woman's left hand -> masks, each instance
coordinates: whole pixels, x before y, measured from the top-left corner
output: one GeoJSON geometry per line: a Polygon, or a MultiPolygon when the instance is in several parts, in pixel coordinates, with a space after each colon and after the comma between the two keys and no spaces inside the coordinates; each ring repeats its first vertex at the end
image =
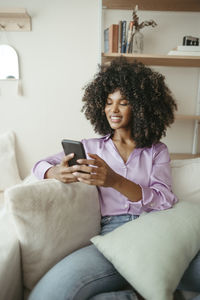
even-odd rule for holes
{"type": "Polygon", "coordinates": [[[94,185],[106,187],[113,187],[116,182],[118,174],[113,171],[107,164],[106,162],[97,155],[95,154],[87,154],[93,159],[80,159],[76,161],[80,164],[78,165],[73,166],[74,170],[73,175],[76,176],[78,181],[81,182],[91,185],[94,185]]]}

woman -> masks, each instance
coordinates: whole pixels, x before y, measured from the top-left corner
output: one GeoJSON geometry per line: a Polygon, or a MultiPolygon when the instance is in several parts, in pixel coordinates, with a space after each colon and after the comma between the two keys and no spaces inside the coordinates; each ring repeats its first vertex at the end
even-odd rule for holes
{"type": "MultiPolygon", "coordinates": [[[[65,157],[63,152],[40,161],[34,166],[33,172],[39,179],[48,178],[55,178],[65,183],[80,182],[90,185],[96,185],[99,191],[99,197],[102,217],[101,222],[101,234],[104,234],[131,220],[138,218],[142,212],[148,212],[170,208],[178,201],[171,190],[170,160],[167,146],[159,141],[165,135],[167,127],[174,121],[174,112],[177,107],[169,89],[165,84],[163,76],[140,63],[129,63],[124,59],[117,59],[108,66],[102,66],[92,82],[85,87],[83,111],[97,133],[104,136],[100,138],[82,140],[88,159],[81,159],[76,166],[68,167],[68,161],[73,157],[73,153],[65,157]]],[[[139,299],[136,293],[125,280],[94,246],[90,245],[69,255],[52,268],[40,281],[33,290],[30,296],[29,300],[53,300],[58,299],[62,300],[107,299],[139,299]]]]}

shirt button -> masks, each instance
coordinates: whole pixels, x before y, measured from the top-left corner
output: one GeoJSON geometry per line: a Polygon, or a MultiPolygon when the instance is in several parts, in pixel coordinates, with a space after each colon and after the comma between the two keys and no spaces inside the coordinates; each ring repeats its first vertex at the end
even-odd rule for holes
{"type": "Polygon", "coordinates": [[[126,208],[128,208],[128,204],[127,203],[123,206],[126,208]]]}
{"type": "Polygon", "coordinates": [[[150,207],[154,207],[154,203],[152,203],[151,202],[150,207]]]}

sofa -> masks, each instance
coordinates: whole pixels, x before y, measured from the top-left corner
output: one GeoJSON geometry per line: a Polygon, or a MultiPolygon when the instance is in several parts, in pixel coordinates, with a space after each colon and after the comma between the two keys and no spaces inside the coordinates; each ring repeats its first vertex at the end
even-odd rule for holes
{"type": "MultiPolygon", "coordinates": [[[[0,185],[0,253],[0,300],[18,300],[27,299],[30,292],[41,277],[54,265],[64,257],[77,249],[93,243],[115,266],[118,270],[137,290],[147,300],[168,300],[173,299],[173,293],[184,271],[200,248],[200,217],[200,185],[198,179],[200,175],[200,158],[187,160],[175,160],[171,161],[173,184],[172,188],[180,201],[175,207],[166,211],[144,214],[139,218],[120,227],[104,236],[100,236],[100,213],[97,188],[79,183],[65,184],[53,179],[39,181],[32,175],[22,181],[17,175],[15,180],[0,185]],[[159,255],[159,251],[165,251],[165,258],[169,257],[167,266],[159,255]],[[151,262],[147,272],[141,255],[146,258],[146,263],[151,262]],[[123,250],[127,248],[127,242],[130,250],[124,260],[123,250]],[[130,233],[135,242],[131,244],[127,237],[130,233]],[[119,239],[123,236],[123,241],[119,247],[119,239]],[[148,237],[152,241],[149,247],[148,237]],[[147,247],[148,242],[148,253],[144,252],[147,247]],[[166,274],[167,269],[171,275],[166,274]],[[178,241],[176,245],[175,236],[178,241]]],[[[192,299],[196,293],[184,290],[180,299],[192,299]]],[[[14,147],[14,133],[8,133],[9,139],[14,147]]],[[[2,172],[8,171],[14,174],[7,166],[2,172]]],[[[5,150],[5,147],[1,149],[1,136],[0,138],[0,153],[5,150]]],[[[11,154],[13,167],[13,153],[11,154]]]]}

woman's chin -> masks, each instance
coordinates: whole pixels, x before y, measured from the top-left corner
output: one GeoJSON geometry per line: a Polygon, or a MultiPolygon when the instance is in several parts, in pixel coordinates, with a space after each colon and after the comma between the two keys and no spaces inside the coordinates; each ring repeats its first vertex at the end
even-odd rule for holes
{"type": "Polygon", "coordinates": [[[111,128],[115,128],[118,127],[116,128],[121,127],[122,123],[121,125],[121,121],[114,121],[109,123],[111,127],[111,128]]]}
{"type": "Polygon", "coordinates": [[[110,127],[115,130],[116,129],[118,129],[122,127],[118,124],[110,124],[110,127]]]}

